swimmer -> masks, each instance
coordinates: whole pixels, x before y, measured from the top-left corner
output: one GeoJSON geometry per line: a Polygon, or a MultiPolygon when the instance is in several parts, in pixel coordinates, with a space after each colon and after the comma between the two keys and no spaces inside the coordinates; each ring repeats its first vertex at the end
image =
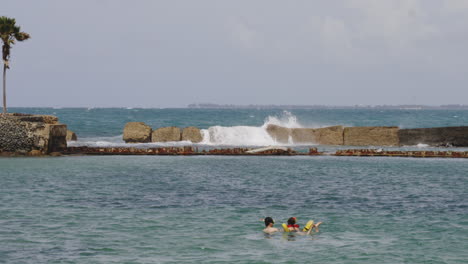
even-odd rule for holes
{"type": "Polygon", "coordinates": [[[263,220],[265,224],[265,229],[263,229],[263,232],[269,234],[270,234],[281,231],[277,228],[273,227],[274,223],[275,223],[273,219],[271,217],[267,217],[264,219],[263,220]]]}
{"type": "Polygon", "coordinates": [[[313,229],[315,228],[315,232],[319,232],[318,226],[319,227],[320,226],[322,222],[318,222],[316,225],[312,220],[308,222],[302,231],[300,229],[298,224],[296,224],[296,217],[290,217],[287,222],[287,227],[289,230],[289,232],[296,232],[304,234],[310,234],[313,229]]]}
{"type": "Polygon", "coordinates": [[[296,224],[296,217],[290,217],[287,221],[287,226],[289,230],[289,232],[301,232],[301,229],[300,231],[299,226],[300,225],[296,224]]]}

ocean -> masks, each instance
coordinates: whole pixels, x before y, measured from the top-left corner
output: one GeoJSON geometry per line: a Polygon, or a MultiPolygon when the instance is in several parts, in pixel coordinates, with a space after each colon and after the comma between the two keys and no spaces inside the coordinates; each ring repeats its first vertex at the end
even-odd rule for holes
{"type": "MultiPolygon", "coordinates": [[[[0,158],[0,263],[467,263],[468,257],[468,160],[464,159],[308,156],[251,157],[233,156],[72,156],[68,157],[0,158]],[[296,216],[301,227],[309,220],[322,221],[320,232],[307,236],[279,233],[271,235],[262,234],[264,226],[260,218],[272,216],[279,228],[289,217],[296,216]]],[[[468,125],[468,110],[300,110],[213,109],[41,108],[11,108],[11,112],[55,115],[78,135],[79,140],[69,145],[110,146],[124,145],[121,133],[126,122],[143,121],[154,128],[168,126],[196,126],[203,129],[204,141],[196,146],[209,148],[218,147],[276,145],[264,132],[266,124],[276,124],[291,127],[322,127],[334,125],[359,126],[398,126],[404,128],[468,125]]],[[[141,144],[137,146],[186,145],[190,142],[141,144]]],[[[322,150],[332,150],[337,147],[315,146],[322,150]]],[[[402,148],[430,149],[423,145],[402,148]]],[[[291,142],[290,147],[303,148],[308,146],[299,146],[291,142]]]]}

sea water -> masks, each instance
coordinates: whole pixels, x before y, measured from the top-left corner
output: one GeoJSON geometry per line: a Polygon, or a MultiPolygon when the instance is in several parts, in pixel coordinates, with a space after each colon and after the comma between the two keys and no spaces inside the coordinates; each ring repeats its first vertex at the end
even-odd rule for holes
{"type": "MultiPolygon", "coordinates": [[[[320,156],[316,157],[152,156],[77,156],[52,158],[0,158],[0,263],[466,263],[468,259],[468,161],[464,159],[436,159],[320,156]],[[309,219],[323,222],[318,233],[308,236],[280,233],[269,236],[262,234],[263,224],[260,219],[267,216],[274,217],[277,226],[294,215],[302,227],[309,219]]],[[[14,109],[18,112],[55,114],[79,135],[80,140],[74,144],[104,145],[121,144],[122,128],[127,121],[144,121],[153,127],[172,126],[197,126],[222,138],[223,143],[206,141],[200,145],[221,146],[238,145],[233,137],[253,135],[270,122],[291,127],[321,127],[331,125],[393,125],[405,127],[459,126],[468,124],[468,111],[346,110],[244,110],[164,109],[14,109]],[[244,134],[226,132],[241,127],[244,134]]],[[[263,142],[250,142],[259,146],[263,142]]]]}

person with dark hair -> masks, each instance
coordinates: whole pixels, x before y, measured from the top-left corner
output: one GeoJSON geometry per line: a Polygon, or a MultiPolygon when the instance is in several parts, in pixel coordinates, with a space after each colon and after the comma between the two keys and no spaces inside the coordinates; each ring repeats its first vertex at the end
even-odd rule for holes
{"type": "Polygon", "coordinates": [[[281,231],[277,228],[274,228],[273,226],[275,222],[274,221],[272,217],[267,217],[263,219],[263,220],[265,224],[265,228],[262,232],[270,234],[281,231]]]}
{"type": "Polygon", "coordinates": [[[297,221],[296,217],[290,217],[287,221],[287,226],[289,230],[289,232],[300,232],[299,226],[300,225],[296,224],[296,219],[297,221]]]}
{"type": "Polygon", "coordinates": [[[297,221],[296,217],[290,217],[287,221],[287,226],[283,226],[285,232],[294,232],[305,233],[309,234],[315,227],[315,231],[318,232],[319,230],[318,228],[322,222],[318,222],[317,224],[314,224],[314,221],[310,220],[305,226],[302,231],[301,229],[300,231],[299,225],[295,223],[297,221]]]}

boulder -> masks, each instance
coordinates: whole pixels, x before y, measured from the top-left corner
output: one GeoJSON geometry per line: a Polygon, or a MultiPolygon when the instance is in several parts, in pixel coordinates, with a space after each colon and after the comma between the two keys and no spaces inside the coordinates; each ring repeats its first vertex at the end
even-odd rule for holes
{"type": "Polygon", "coordinates": [[[329,127],[321,128],[316,129],[316,136],[318,133],[317,139],[317,143],[323,145],[343,145],[343,130],[344,130],[343,126],[333,126],[329,127]]]}
{"type": "Polygon", "coordinates": [[[48,145],[48,153],[53,152],[59,152],[66,149],[67,147],[66,134],[67,136],[67,126],[63,124],[46,124],[46,132],[48,129],[49,133],[49,139],[47,143],[48,145]]]}
{"type": "Polygon", "coordinates": [[[123,133],[123,140],[127,143],[144,143],[151,142],[151,139],[152,131],[151,127],[147,125],[143,122],[129,122],[125,125],[123,133]]]}
{"type": "Polygon", "coordinates": [[[399,146],[398,127],[345,127],[343,133],[344,145],[365,146],[399,146]]]}
{"type": "Polygon", "coordinates": [[[180,141],[181,139],[181,132],[180,128],[176,127],[162,127],[164,128],[159,128],[153,131],[152,136],[152,142],[163,142],[180,141]]]}
{"type": "Polygon", "coordinates": [[[316,130],[312,128],[292,128],[290,129],[291,133],[292,143],[309,143],[316,144],[318,140],[318,134],[316,130]]]}
{"type": "Polygon", "coordinates": [[[276,142],[285,144],[289,143],[291,136],[291,130],[292,129],[283,127],[276,125],[271,124],[267,126],[266,130],[267,132],[276,142]]]}
{"type": "Polygon", "coordinates": [[[446,127],[426,128],[404,129],[400,129],[398,132],[399,140],[401,145],[408,145],[427,144],[433,146],[447,146],[464,147],[468,147],[468,126],[463,126],[461,127],[446,127]]]}
{"type": "Polygon", "coordinates": [[[195,127],[187,127],[182,130],[182,135],[181,140],[184,141],[190,141],[194,143],[198,143],[202,141],[203,139],[200,129],[199,129],[195,127]]]}
{"type": "Polygon", "coordinates": [[[67,130],[66,140],[69,141],[77,141],[77,136],[73,131],[67,130]]]}
{"type": "Polygon", "coordinates": [[[266,129],[270,136],[279,143],[308,143],[312,144],[333,145],[343,145],[343,126],[335,126],[315,129],[313,128],[287,128],[275,125],[268,125],[266,129]]]}

